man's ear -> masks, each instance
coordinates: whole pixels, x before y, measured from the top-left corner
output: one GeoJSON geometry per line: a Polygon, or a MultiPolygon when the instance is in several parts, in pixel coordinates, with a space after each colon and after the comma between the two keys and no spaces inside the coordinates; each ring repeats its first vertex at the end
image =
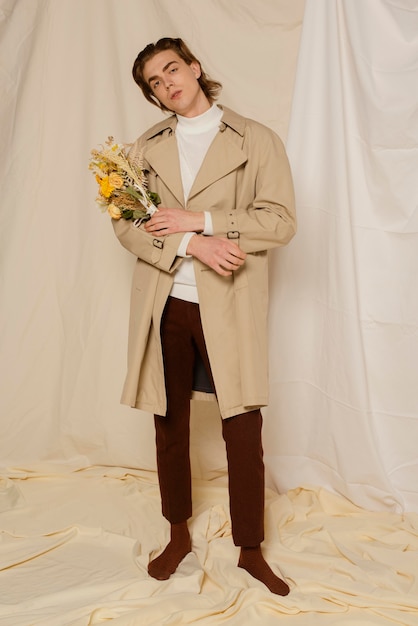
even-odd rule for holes
{"type": "Polygon", "coordinates": [[[198,79],[199,79],[201,75],[202,72],[201,71],[200,63],[197,61],[192,61],[192,62],[190,65],[191,68],[197,80],[198,79]]]}

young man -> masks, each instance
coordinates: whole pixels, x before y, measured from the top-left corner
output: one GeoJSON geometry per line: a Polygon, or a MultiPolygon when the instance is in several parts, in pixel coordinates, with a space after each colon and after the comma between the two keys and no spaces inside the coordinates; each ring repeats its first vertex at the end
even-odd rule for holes
{"type": "Polygon", "coordinates": [[[238,565],[263,582],[274,594],[287,595],[290,587],[274,573],[264,559],[260,546],[264,536],[264,469],[261,437],[262,419],[260,408],[268,402],[267,308],[268,304],[267,250],[287,243],[295,233],[293,186],[288,162],[282,142],[270,129],[213,103],[222,86],[204,73],[200,63],[181,39],[164,38],[144,48],[134,63],[133,76],[148,100],[171,114],[139,138],[129,154],[131,159],[141,156],[150,191],[158,192],[162,202],[156,215],[139,227],[125,220],[113,221],[118,240],[138,258],[133,279],[127,373],[122,402],[155,414],[157,461],[163,514],[171,525],[171,540],[161,555],[149,563],[149,574],[161,581],[169,577],[192,547],[187,521],[192,514],[189,444],[190,397],[194,388],[199,387],[215,393],[222,419],[222,431],[227,450],[231,520],[234,543],[241,548],[238,565]],[[202,364],[206,380],[196,377],[197,364],[202,364]]]}

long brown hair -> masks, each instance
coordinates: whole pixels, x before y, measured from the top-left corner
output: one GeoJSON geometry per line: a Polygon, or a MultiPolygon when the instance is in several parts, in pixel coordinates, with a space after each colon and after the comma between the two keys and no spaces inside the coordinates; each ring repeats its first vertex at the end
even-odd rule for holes
{"type": "Polygon", "coordinates": [[[134,63],[132,71],[133,77],[135,81],[141,89],[146,99],[151,103],[157,106],[164,111],[170,111],[163,105],[162,105],[153,93],[148,83],[144,80],[143,71],[145,63],[158,53],[167,50],[172,50],[189,65],[193,62],[197,62],[201,70],[201,74],[198,81],[205,95],[211,104],[217,98],[222,87],[221,83],[210,78],[203,70],[199,60],[195,57],[182,39],[165,37],[160,39],[155,43],[148,44],[138,55],[134,63]]]}

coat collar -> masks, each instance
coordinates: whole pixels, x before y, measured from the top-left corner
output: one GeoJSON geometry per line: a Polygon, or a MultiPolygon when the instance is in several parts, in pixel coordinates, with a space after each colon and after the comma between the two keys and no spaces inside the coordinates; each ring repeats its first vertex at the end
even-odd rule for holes
{"type": "MultiPolygon", "coordinates": [[[[246,122],[246,119],[232,110],[222,105],[218,105],[223,112],[223,115],[221,121],[221,126],[225,127],[228,126],[240,135],[243,136],[246,122]]],[[[148,140],[167,131],[172,134],[175,130],[177,125],[177,119],[175,115],[170,115],[170,116],[150,128],[144,135],[145,140],[148,140]]]]}
{"type": "MultiPolygon", "coordinates": [[[[205,167],[201,168],[195,180],[189,195],[189,199],[216,181],[246,162],[247,156],[240,146],[243,141],[235,142],[227,138],[228,133],[223,132],[229,127],[242,138],[244,134],[246,119],[226,107],[222,106],[223,114],[220,127],[221,132],[217,134],[207,153],[204,161],[205,167]]],[[[182,207],[184,205],[184,196],[182,186],[179,159],[175,131],[177,124],[177,119],[174,114],[153,126],[144,136],[146,143],[143,156],[153,168],[176,197],[182,207]],[[160,135],[160,140],[155,142],[149,141],[160,135]]]]}

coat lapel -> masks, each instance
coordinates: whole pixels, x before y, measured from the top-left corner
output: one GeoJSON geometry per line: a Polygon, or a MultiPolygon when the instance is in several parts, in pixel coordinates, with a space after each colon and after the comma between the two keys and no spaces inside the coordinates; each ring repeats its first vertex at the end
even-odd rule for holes
{"type": "Polygon", "coordinates": [[[229,140],[225,132],[219,132],[215,137],[207,153],[190,191],[189,200],[204,189],[231,172],[247,161],[247,155],[236,144],[229,140]]]}
{"type": "Polygon", "coordinates": [[[150,165],[155,171],[164,183],[170,190],[179,202],[180,206],[184,207],[184,194],[182,185],[178,152],[176,139],[173,132],[166,140],[156,143],[144,152],[144,157],[150,165]]]}

